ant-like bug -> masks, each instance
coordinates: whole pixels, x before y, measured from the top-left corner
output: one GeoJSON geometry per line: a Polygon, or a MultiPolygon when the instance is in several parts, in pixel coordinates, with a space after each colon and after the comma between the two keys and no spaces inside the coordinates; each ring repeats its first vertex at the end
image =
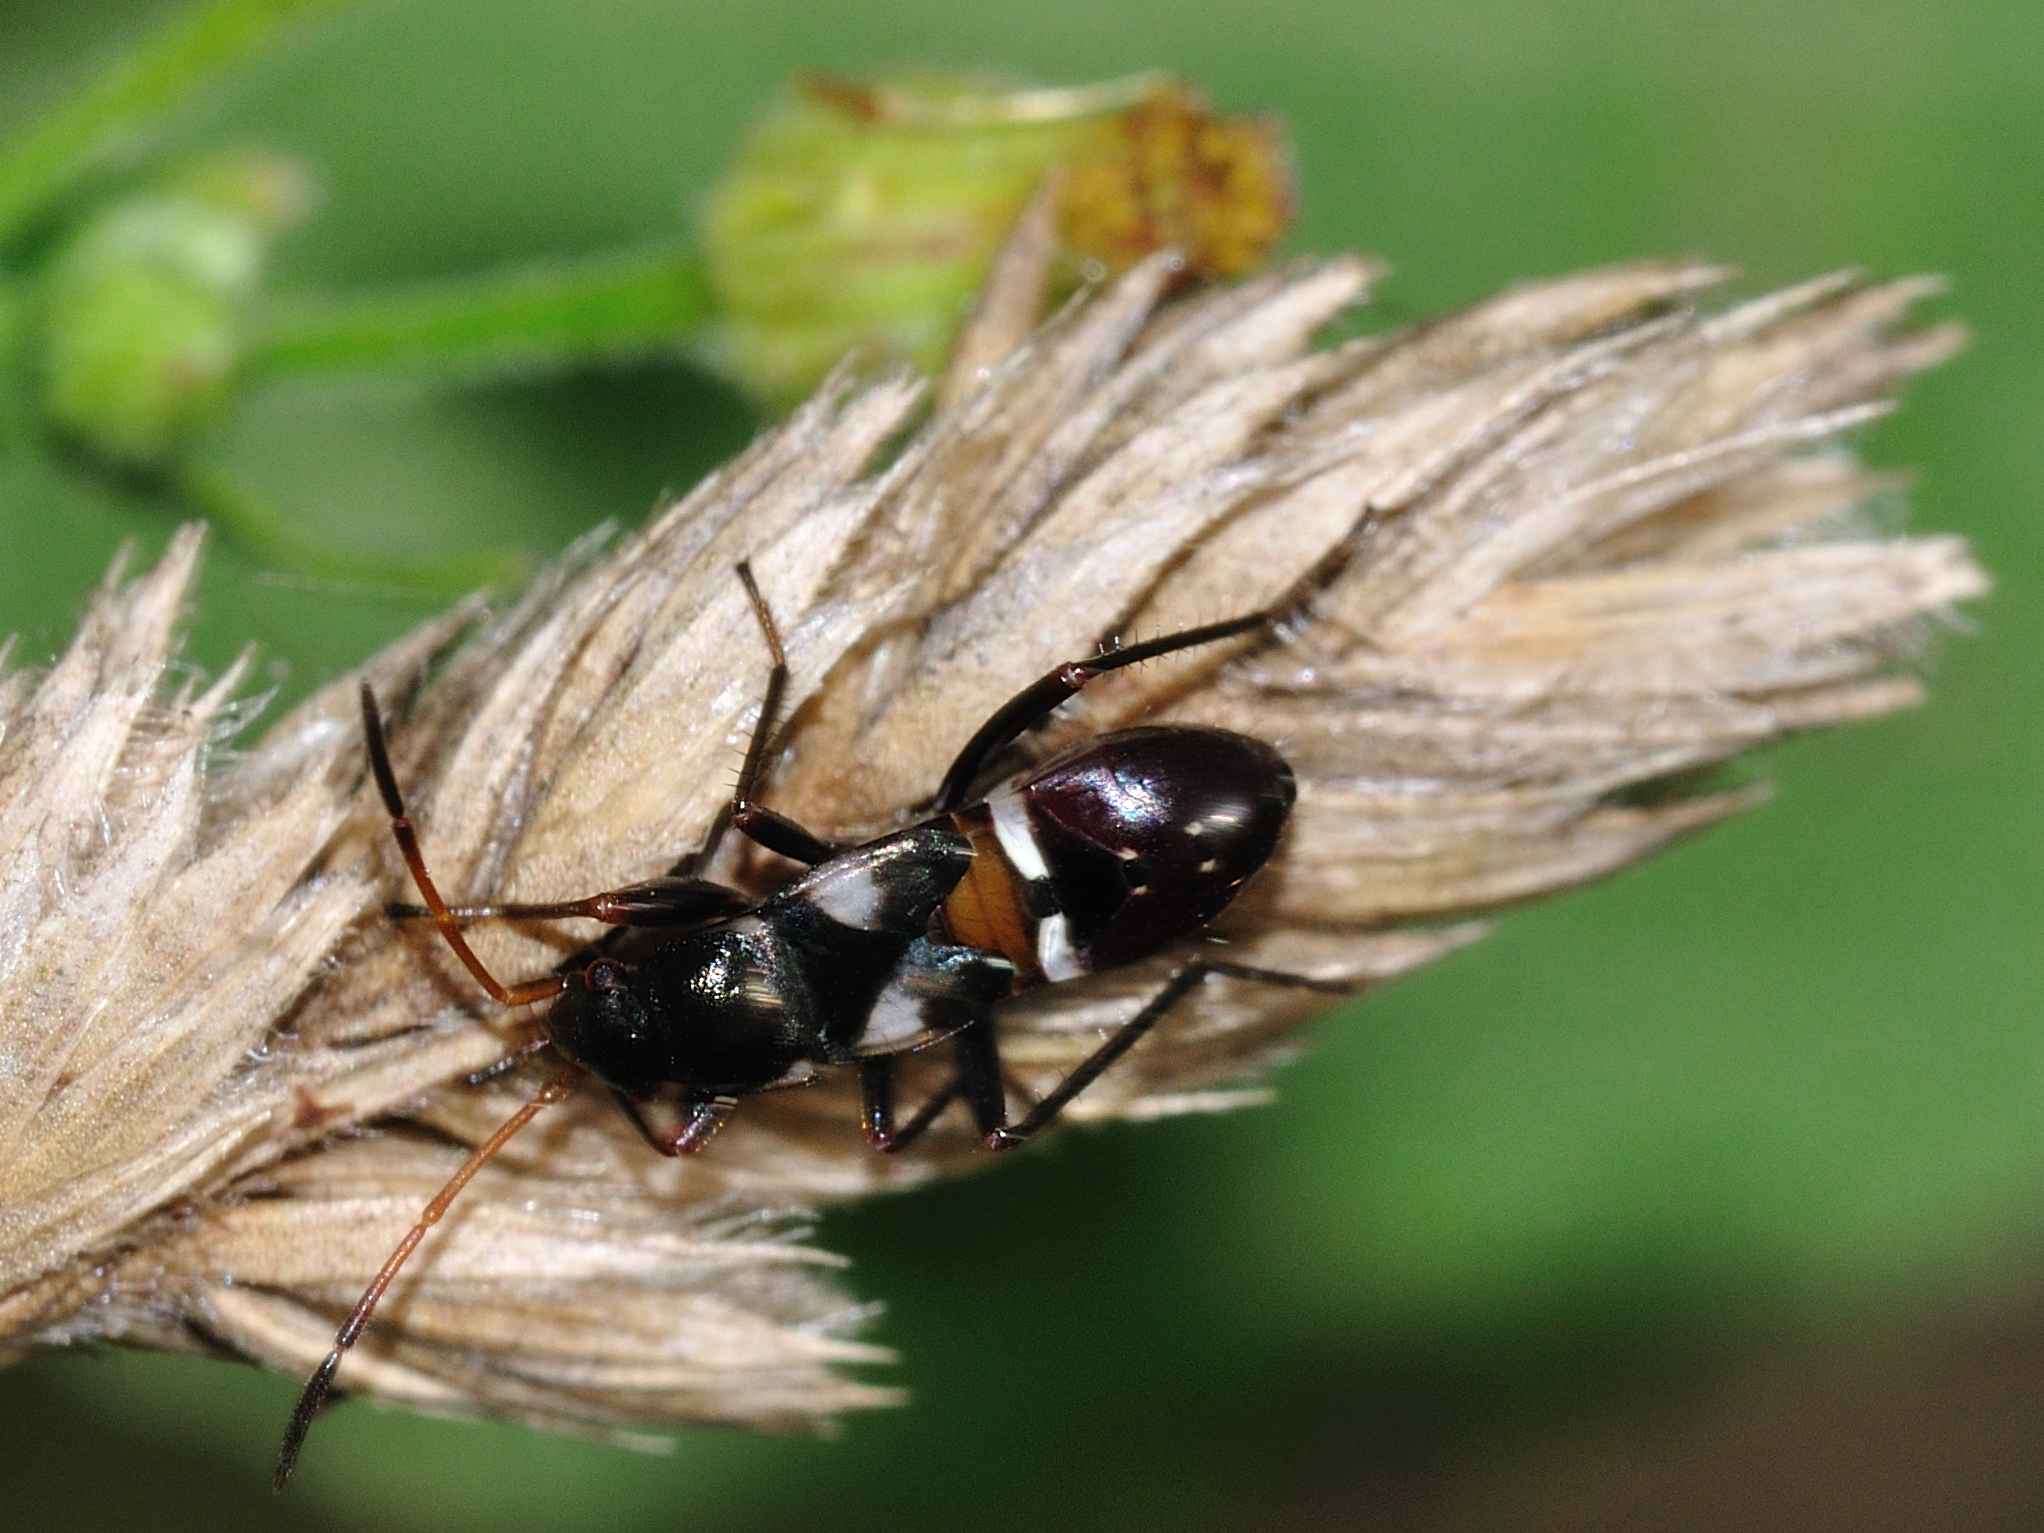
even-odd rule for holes
{"type": "Polygon", "coordinates": [[[393,915],[430,919],[485,992],[507,1008],[552,1000],[534,1038],[485,1075],[547,1050],[567,1065],[476,1149],[423,1211],[360,1298],[299,1397],[282,1441],[273,1484],[282,1490],[338,1368],[401,1267],[475,1174],[545,1107],[568,1096],[583,1072],[606,1084],[646,1141],[667,1157],[700,1152],[745,1096],[810,1080],[821,1066],[858,1065],[865,1137],[884,1152],[905,1148],[962,1095],[989,1149],[1009,1149],[1031,1138],[1210,974],[1344,994],[1344,985],[1209,958],[1190,961],[1018,1122],[1009,1122],[992,1008],[1014,992],[1132,962],[1197,933],[1270,858],[1296,796],[1292,771],[1270,745],[1221,728],[1140,726],[1096,737],[1012,776],[975,801],[971,793],[991,761],[1099,675],[1276,624],[1278,608],[1188,630],[1056,667],[994,712],[967,741],[942,780],[930,819],[858,846],[836,846],[755,800],[789,672],[778,629],[748,565],[737,567],[773,663],[733,796],[698,852],[666,876],[580,898],[540,903],[448,906],[431,879],[392,770],[379,709],[366,683],[361,693],[368,758],[396,840],[425,906],[392,906],[393,915]],[[463,922],[487,919],[594,919],[620,929],[610,940],[546,977],[504,986],[465,942],[463,922]],[[809,869],[761,901],[686,872],[708,864],[728,827],[809,869]],[[957,1051],[953,1080],[904,1123],[894,1122],[895,1057],[946,1038],[957,1051]],[[663,1086],[679,1086],[683,1112],[672,1131],[657,1131],[640,1109],[663,1086]]]}

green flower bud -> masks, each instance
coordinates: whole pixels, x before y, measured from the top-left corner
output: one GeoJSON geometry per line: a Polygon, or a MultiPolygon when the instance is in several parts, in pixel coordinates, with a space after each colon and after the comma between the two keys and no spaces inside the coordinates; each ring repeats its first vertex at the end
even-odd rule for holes
{"type": "Polygon", "coordinates": [[[40,279],[37,324],[43,412],[51,424],[95,453],[125,467],[147,470],[163,467],[192,428],[219,408],[228,392],[240,348],[244,307],[275,236],[303,216],[312,201],[309,177],[293,162],[263,154],[211,157],[97,211],[59,248],[40,279]]]}
{"type": "Polygon", "coordinates": [[[1289,222],[1290,185],[1282,134],[1265,120],[1218,117],[1182,85],[1150,76],[1069,89],[1011,89],[976,80],[920,76],[869,84],[811,77],[769,111],[713,193],[704,219],[707,270],[723,312],[715,355],[733,376],[772,404],[797,399],[849,351],[938,370],[1001,244],[1031,194],[1050,172],[1058,171],[1064,287],[1104,277],[1167,245],[1186,255],[1186,278],[1238,275],[1264,260],[1289,222]]]}

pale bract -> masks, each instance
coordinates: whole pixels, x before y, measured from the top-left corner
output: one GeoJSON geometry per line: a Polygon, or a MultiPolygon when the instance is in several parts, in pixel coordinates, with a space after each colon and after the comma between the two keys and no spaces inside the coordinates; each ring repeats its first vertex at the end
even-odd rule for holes
{"type": "MultiPolygon", "coordinates": [[[[458,610],[365,667],[389,713],[395,763],[441,886],[458,897],[572,897],[658,874],[702,839],[730,785],[769,665],[733,565],[748,558],[788,637],[792,710],[765,801],[838,840],[910,820],[978,721],[1034,676],[1111,641],[1219,620],[1313,589],[1283,630],[1115,673],[1067,707],[1030,750],[1141,718],[1219,723],[1277,743],[1300,777],[1298,810],[1274,861],[1206,938],[1236,960],[1374,988],[1479,937],[1490,911],[1612,871],[1756,801],[1698,771],[1789,733],[1881,715],[1919,698],[1910,663],[1943,616],[1986,584],[1961,541],[1877,535],[1859,509],[1883,488],[1840,445],[1908,375],[1953,351],[1955,330],[1904,324],[1928,284],[1832,277],[1736,306],[1699,306],[1722,272],[1687,263],[1629,265],[1528,285],[1413,329],[1316,349],[1313,338],[1364,296],[1368,264],[1337,259],[1160,308],[1167,267],[1153,261],[1009,350],[978,337],[929,418],[916,383],[839,381],[643,530],[589,545],[505,611],[458,610]]],[[[201,541],[188,531],[146,575],[111,574],[62,659],[0,679],[0,1345],[106,1338],[159,1347],[223,1347],[301,1375],[328,1349],[335,1322],[449,1171],[530,1089],[461,1081],[505,1052],[491,1007],[439,940],[381,915],[410,892],[373,796],[348,677],[263,730],[238,717],[239,675],[196,687],[170,668],[201,541]]],[[[895,1395],[849,1367],[885,1359],[796,1211],[973,1165],[963,1121],[898,1159],[871,1154],[858,1135],[853,1080],[754,1098],[706,1155],[679,1165],[653,1156],[599,1090],[550,1111],[481,1176],[397,1283],[347,1368],[348,1389],[589,1431],[702,1419],[801,1428],[895,1395]]],[[[1137,1118],[1238,1104],[1324,997],[1215,979],[1194,995],[1066,1115],[1137,1118]]],[[[1186,960],[1181,953],[1011,1002],[999,1022],[1017,1083],[1043,1091],[1186,960]]],[[[542,973],[594,932],[475,928],[484,961],[507,979],[542,973]]],[[[786,867],[730,848],[718,873],[764,890],[786,867]]]]}

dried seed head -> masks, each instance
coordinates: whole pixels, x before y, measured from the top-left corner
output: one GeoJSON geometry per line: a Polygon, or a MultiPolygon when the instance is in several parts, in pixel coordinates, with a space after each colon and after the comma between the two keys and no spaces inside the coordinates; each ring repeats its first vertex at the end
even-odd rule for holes
{"type": "MultiPolygon", "coordinates": [[[[835,385],[641,532],[574,557],[518,606],[475,629],[462,611],[377,657],[365,672],[393,706],[396,761],[444,887],[517,899],[577,894],[658,873],[716,814],[766,675],[733,562],[749,556],[787,632],[794,710],[768,799],[829,834],[901,824],[981,718],[1026,680],[1117,633],[1154,632],[1251,610],[1333,570],[1284,637],[1159,661],[1090,690],[1039,743],[1149,715],[1219,722],[1278,742],[1301,780],[1296,820],[1274,863],[1221,923],[1231,956],[1371,988],[1475,938],[1488,911],[1607,872],[1752,803],[1754,793],[1693,788],[1696,770],[1792,732],[1879,715],[1917,699],[1907,664],[1939,616],[1986,585],[1960,541],[1874,537],[1855,516],[1875,482],[1836,445],[1907,375],[1954,350],[1954,330],[1898,328],[1924,284],[1829,279],[1711,314],[1689,305],[1719,273],[1690,264],[1636,264],[1528,286],[1420,328],[1314,353],[1310,336],[1362,293],[1368,269],[1337,260],[1159,310],[1169,271],[1156,261],[1049,325],[888,455],[919,403],[916,384],[835,385]]],[[[298,1372],[326,1350],[333,1321],[461,1154],[500,1121],[517,1089],[457,1084],[501,1052],[481,998],[439,943],[380,918],[403,881],[363,775],[348,679],[306,703],[240,756],[211,758],[239,679],[167,693],[165,668],[199,543],[187,533],[145,578],[109,577],[71,650],[48,674],[0,680],[0,1210],[0,1340],[110,1336],[170,1347],[205,1337],[298,1372]]],[[[584,1429],[692,1419],[802,1425],[891,1396],[833,1371],[873,1356],[819,1254],[777,1210],[927,1177],[971,1162],[963,1133],[900,1160],[870,1155],[855,1132],[851,1083],[751,1100],[709,1154],[682,1166],[652,1157],[596,1094],[554,1111],[487,1170],[398,1285],[350,1367],[355,1389],[584,1429]]],[[[1071,1117],[1146,1116],[1230,1104],[1314,1002],[1296,992],[1212,983],[1077,1104],[1071,1117]]],[[[1039,991],[1002,1012],[1006,1054],[1021,1082],[1048,1087],[1172,967],[1170,960],[1039,991]]],[[[541,973],[573,939],[478,927],[474,942],[501,975],[541,973]]],[[[735,852],[724,875],[765,884],[774,870],[735,852]]]]}

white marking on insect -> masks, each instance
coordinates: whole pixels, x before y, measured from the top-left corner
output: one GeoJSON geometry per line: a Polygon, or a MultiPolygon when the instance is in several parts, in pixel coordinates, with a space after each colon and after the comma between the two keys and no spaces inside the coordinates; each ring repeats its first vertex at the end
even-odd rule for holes
{"type": "Polygon", "coordinates": [[[1038,963],[1046,979],[1054,982],[1082,977],[1089,971],[1072,948],[1066,915],[1060,912],[1043,918],[1036,929],[1038,963]]]}
{"type": "Polygon", "coordinates": [[[924,1010],[923,997],[915,992],[907,975],[898,971],[876,997],[859,1041],[862,1047],[905,1044],[929,1030],[931,1025],[924,1010]]]}
{"type": "Polygon", "coordinates": [[[987,805],[997,841],[1003,853],[1026,882],[1048,881],[1050,873],[1043,855],[1035,840],[1028,819],[1026,806],[1017,794],[1008,793],[989,798],[987,805]]]}
{"type": "Polygon", "coordinates": [[[1247,826],[1249,818],[1247,810],[1237,807],[1224,805],[1211,811],[1206,815],[1188,820],[1184,827],[1185,834],[1196,839],[1212,833],[1226,833],[1240,830],[1247,826]]]}
{"type": "Polygon", "coordinates": [[[886,900],[880,879],[872,869],[855,869],[837,877],[817,880],[815,887],[807,892],[817,910],[844,925],[867,930],[881,929],[886,900]]]}

